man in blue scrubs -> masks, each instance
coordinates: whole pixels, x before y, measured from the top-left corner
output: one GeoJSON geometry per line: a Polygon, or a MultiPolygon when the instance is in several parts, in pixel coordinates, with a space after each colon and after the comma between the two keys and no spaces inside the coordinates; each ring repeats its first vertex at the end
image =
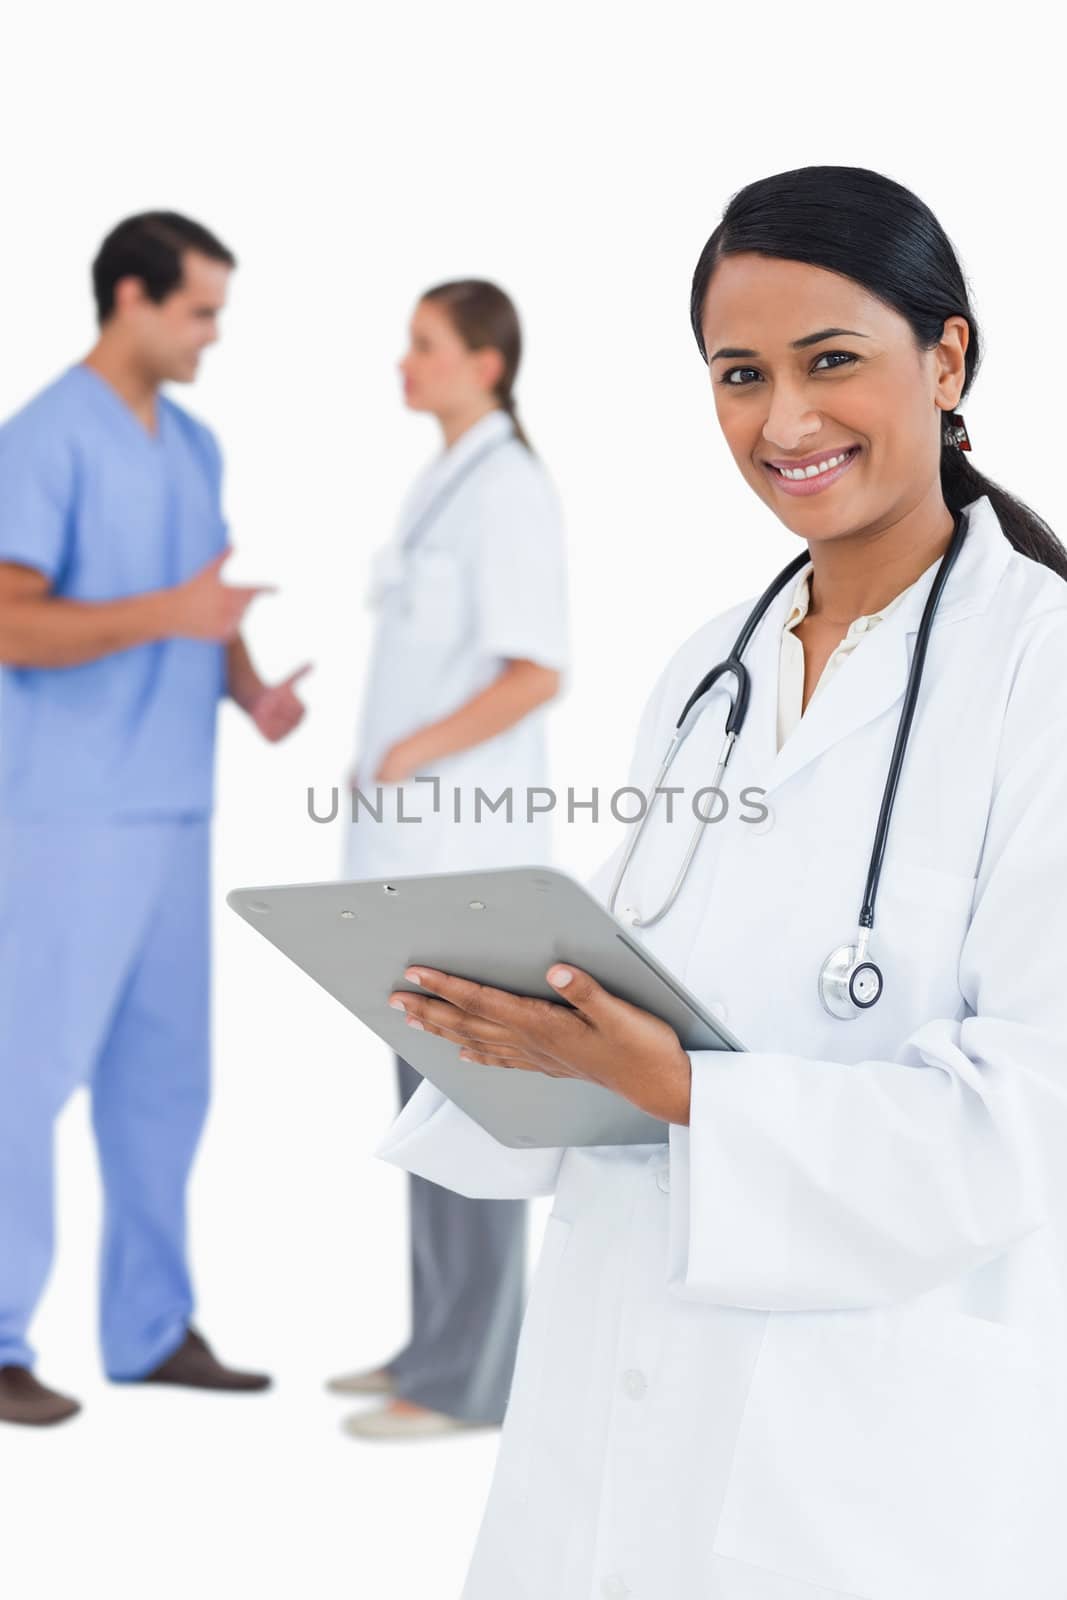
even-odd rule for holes
{"type": "Polygon", "coordinates": [[[304,715],[294,680],[268,687],[258,677],[238,630],[257,588],[228,585],[221,571],[229,549],[220,502],[221,457],[212,432],[159,391],[163,382],[192,382],[203,348],[215,340],[234,257],[209,231],[174,213],[151,213],[127,219],[105,239],[92,269],[101,332],[95,347],[0,428],[0,1420],[30,1424],[62,1421],[79,1405],[37,1381],[27,1331],[50,1269],[53,1243],[53,1124],[71,1091],[88,1083],[104,1189],[100,1332],[105,1368],[111,1379],[233,1389],[264,1388],[269,1378],[223,1367],[195,1327],[186,1242],[186,1182],[205,1116],[209,1085],[209,857],[218,699],[228,692],[272,741],[285,736],[304,715]]]}

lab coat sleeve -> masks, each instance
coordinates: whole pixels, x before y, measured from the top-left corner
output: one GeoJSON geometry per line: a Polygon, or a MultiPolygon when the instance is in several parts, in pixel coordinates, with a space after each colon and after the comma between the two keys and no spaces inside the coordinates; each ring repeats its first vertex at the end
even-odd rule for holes
{"type": "MultiPolygon", "coordinates": [[[[407,1103],[374,1153],[384,1160],[459,1193],[473,1197],[520,1198],[551,1194],[555,1190],[564,1149],[516,1150],[501,1144],[429,1082],[424,1081],[407,1103]]],[[[654,718],[659,714],[666,674],[662,675],[648,700],[640,721],[636,755],[631,763],[630,782],[636,782],[640,769],[640,753],[647,748],[654,718]]],[[[587,886],[601,901],[605,900],[618,857],[625,845],[624,839],[594,873],[587,886]]]]}
{"type": "Polygon", "coordinates": [[[67,555],[74,495],[75,461],[70,443],[57,419],[47,416],[33,404],[0,429],[0,561],[29,566],[55,581],[67,555]]]}
{"type": "Polygon", "coordinates": [[[555,1188],[563,1150],[556,1148],[517,1150],[503,1145],[425,1079],[400,1113],[375,1153],[386,1161],[458,1193],[474,1198],[528,1198],[551,1194],[555,1188]]]}
{"type": "Polygon", "coordinates": [[[514,465],[508,474],[488,476],[479,491],[476,540],[476,630],[479,649],[487,656],[529,660],[564,672],[569,656],[567,557],[562,517],[556,493],[538,463],[523,463],[520,478],[514,465]]]}
{"type": "Polygon", "coordinates": [[[725,1305],[774,1310],[870,1307],[917,1296],[988,1261],[1037,1228],[1067,1229],[1058,1207],[1067,1137],[1067,984],[1063,958],[1062,911],[1067,885],[1067,627],[1057,624],[1024,653],[1008,704],[971,917],[959,957],[959,986],[972,1016],[928,1019],[903,1041],[894,1058],[848,1064],[778,1053],[693,1052],[690,1126],[671,1129],[670,1281],[674,1293],[725,1305]]]}

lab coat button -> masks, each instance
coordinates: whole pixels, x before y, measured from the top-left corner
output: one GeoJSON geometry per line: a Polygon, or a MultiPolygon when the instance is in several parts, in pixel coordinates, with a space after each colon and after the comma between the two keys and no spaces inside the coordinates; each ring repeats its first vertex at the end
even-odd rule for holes
{"type": "Polygon", "coordinates": [[[621,1575],[613,1574],[604,1578],[601,1587],[601,1592],[609,1600],[622,1600],[631,1593],[621,1575]]]}
{"type": "Polygon", "coordinates": [[[625,1394],[630,1398],[636,1400],[642,1399],[647,1392],[648,1384],[644,1373],[637,1369],[628,1369],[622,1376],[622,1387],[625,1394]]]}
{"type": "Polygon", "coordinates": [[[718,1001],[713,1001],[709,1003],[708,1008],[712,1015],[720,1021],[725,1022],[728,1015],[728,1009],[724,1002],[718,1001]]]}
{"type": "Polygon", "coordinates": [[[656,1177],[657,1187],[665,1194],[669,1194],[670,1190],[670,1176],[669,1167],[665,1166],[657,1170],[656,1177]]]}
{"type": "Polygon", "coordinates": [[[754,820],[744,820],[744,827],[747,832],[753,835],[762,835],[768,833],[774,826],[775,819],[773,810],[768,806],[766,800],[760,800],[759,804],[766,814],[754,820]]]}

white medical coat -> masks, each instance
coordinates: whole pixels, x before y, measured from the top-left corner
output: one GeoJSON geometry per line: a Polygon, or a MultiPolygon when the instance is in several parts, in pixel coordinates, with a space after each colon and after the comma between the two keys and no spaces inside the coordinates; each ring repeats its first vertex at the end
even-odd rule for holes
{"type": "MultiPolygon", "coordinates": [[[[380,1153],[397,1164],[469,1195],[556,1195],[524,1327],[500,1457],[463,1600],[1046,1600],[1067,1595],[1064,1367],[1067,1363],[1067,966],[1062,913],[1067,886],[1067,584],[1010,548],[987,496],[968,507],[969,533],[938,610],[886,853],[871,952],[886,975],[881,1003],[849,1023],[821,1009],[816,980],[826,953],[853,935],[909,660],[932,568],[814,699],[791,738],[775,753],[777,655],[789,592],[780,595],[750,644],[754,694],[726,787],[763,786],[770,817],[754,826],[740,805],[708,830],[676,907],[643,938],[706,1003],[717,1005],[750,1054],[692,1053],[692,1119],[663,1145],[516,1152],[499,1145],[427,1083],[399,1117],[380,1153]]],[[[660,677],[641,719],[631,777],[648,788],[689,690],[731,644],[747,604],[708,623],[683,644],[660,677]]],[[[637,852],[619,904],[653,910],[669,888],[693,823],[688,807],[667,824],[662,800],[637,852]]],[[[716,694],[677,759],[669,781],[697,789],[716,765],[727,693],[716,694]]],[[[592,884],[605,899],[618,851],[592,884]]]]}
{"type": "MultiPolygon", "coordinates": [[[[376,808],[379,802],[374,776],[386,751],[399,740],[458,709],[496,679],[508,659],[529,659],[565,672],[568,646],[566,539],[558,497],[543,465],[515,436],[512,419],[496,409],[469,428],[420,475],[404,504],[394,536],[375,556],[369,600],[376,607],[376,625],[356,742],[360,788],[376,808]]],[[[364,806],[346,826],[345,868],[351,878],[550,861],[552,838],[546,722],[548,707],[542,705],[493,738],[437,761],[402,783],[381,784],[380,821],[364,806]],[[416,782],[415,777],[436,777],[438,784],[416,782]]]]}

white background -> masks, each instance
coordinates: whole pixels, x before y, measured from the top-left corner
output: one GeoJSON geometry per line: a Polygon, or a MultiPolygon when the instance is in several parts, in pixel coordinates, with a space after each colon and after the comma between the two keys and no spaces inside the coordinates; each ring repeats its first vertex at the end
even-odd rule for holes
{"type": "MultiPolygon", "coordinates": [[[[765,173],[817,162],[873,166],[915,189],[936,211],[964,259],[988,353],[966,411],[977,463],[1064,531],[1058,321],[1062,295],[1061,66],[1030,5],[984,20],[974,7],[738,7],[559,3],[292,5],[94,3],[18,7],[0,37],[0,160],[4,174],[0,279],[0,414],[6,414],[89,346],[93,332],[87,266],[103,233],[124,214],[154,206],[183,210],[214,228],[240,257],[222,342],[185,401],[217,429],[225,450],[235,577],[280,585],[250,612],[247,633],[262,671],[276,677],[311,658],[306,724],[284,747],[268,748],[229,706],[221,730],[216,868],[216,1103],[195,1180],[193,1222],[203,1325],[224,1356],[276,1372],[271,1396],[225,1398],[108,1388],[96,1367],[93,1294],[99,1195],[82,1096],[60,1124],[60,1257],[36,1330],[42,1376],[85,1400],[86,1414],[55,1434],[0,1430],[0,1590],[20,1600],[104,1592],[112,1599],[457,1596],[491,1472],[494,1434],[417,1446],[357,1445],[337,1429],[346,1407],[320,1391],[327,1373],[389,1356],[405,1333],[404,1176],[369,1155],[394,1110],[391,1059],[379,1043],[225,910],[222,895],[233,885],[330,878],[339,870],[340,829],[307,821],[305,789],[339,782],[347,762],[371,617],[361,601],[370,553],[385,537],[409,477],[439,445],[433,423],[403,410],[395,370],[413,300],[432,281],[467,274],[496,278],[518,301],[528,349],[518,387],[522,416],[563,497],[570,538],[575,648],[573,689],[552,715],[554,779],[582,792],[623,782],[637,715],[666,656],[703,619],[759,588],[793,552],[794,540],[743,485],[717,433],[707,377],[688,327],[688,279],[731,192],[765,173]]],[[[616,827],[559,827],[558,861],[585,877],[612,846],[616,827]]]]}

